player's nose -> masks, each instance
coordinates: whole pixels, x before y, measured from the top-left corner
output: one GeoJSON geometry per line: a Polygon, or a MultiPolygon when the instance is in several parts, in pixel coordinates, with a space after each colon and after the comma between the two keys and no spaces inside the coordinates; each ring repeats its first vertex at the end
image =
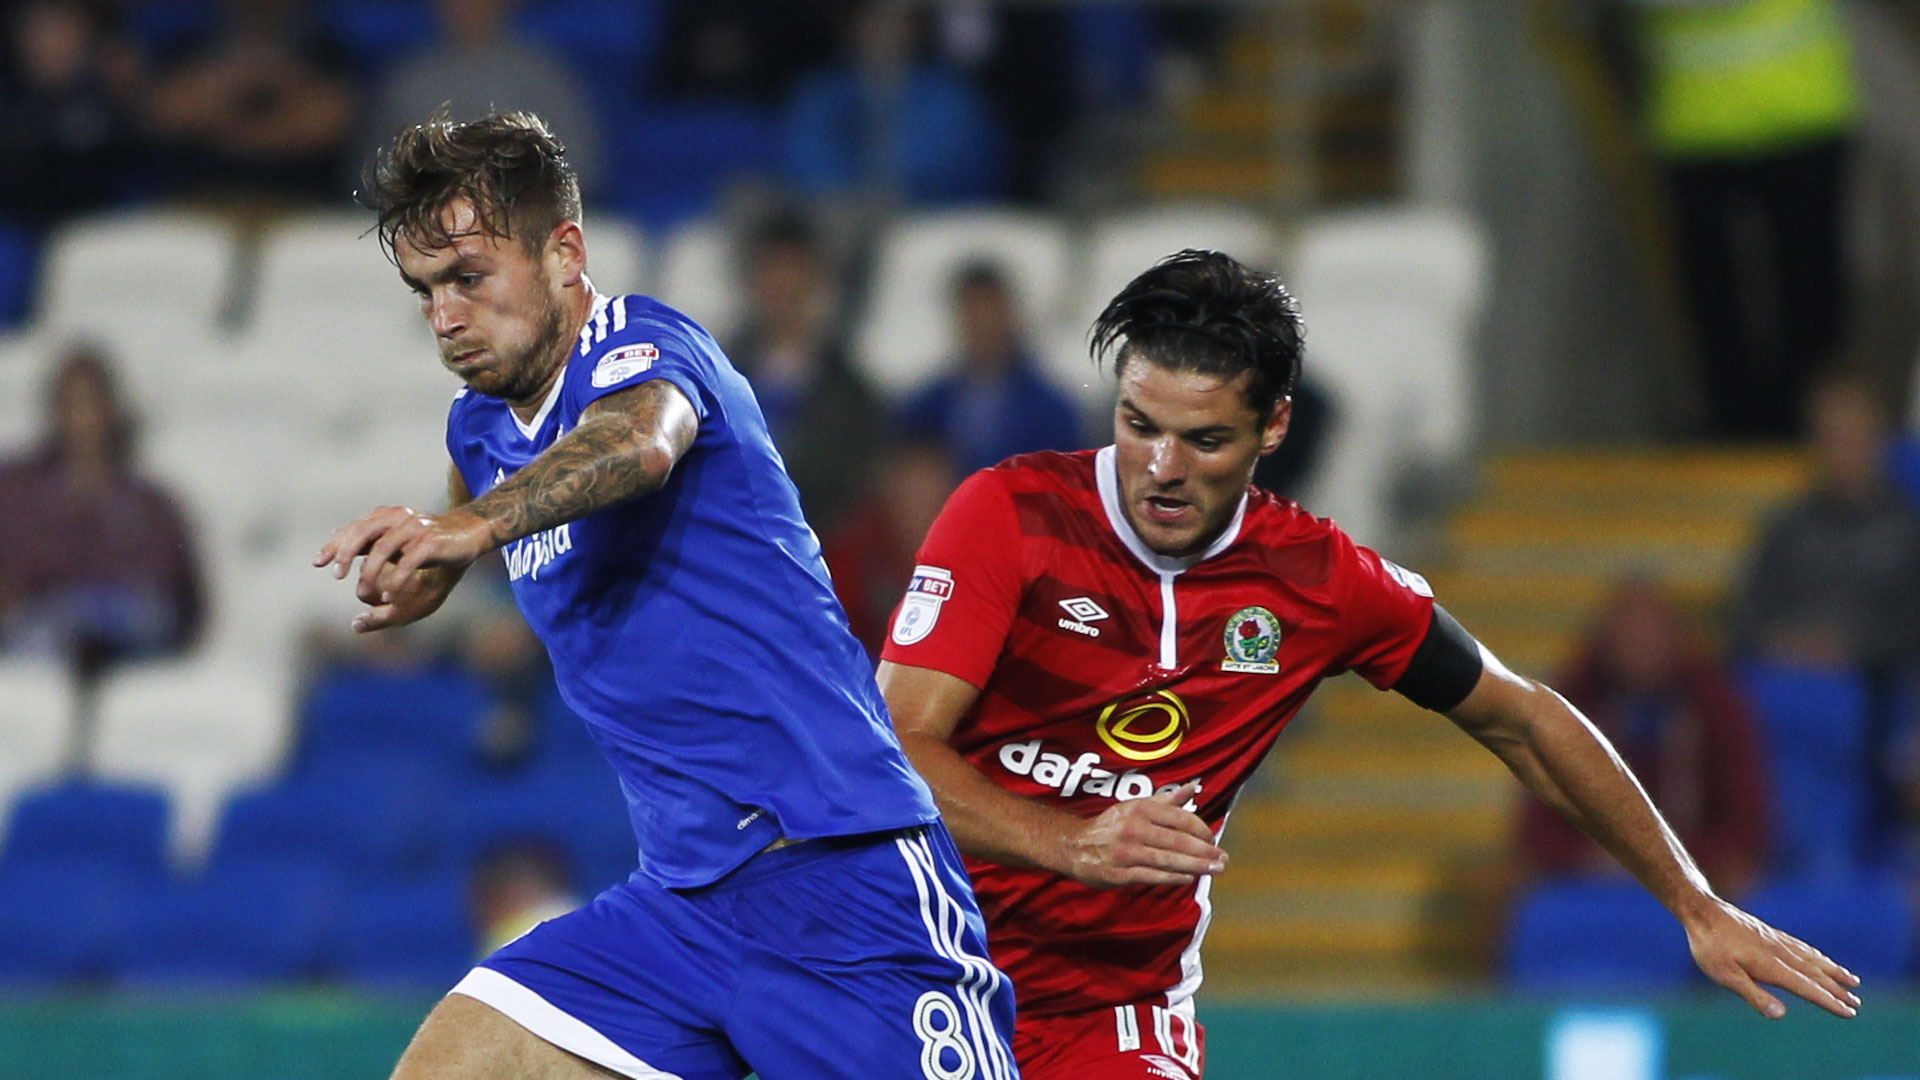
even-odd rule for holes
{"type": "Polygon", "coordinates": [[[429,302],[428,321],[431,329],[438,337],[449,338],[456,336],[459,332],[465,329],[465,320],[457,305],[444,298],[436,297],[429,302]]]}
{"type": "Polygon", "coordinates": [[[1184,467],[1176,448],[1171,440],[1163,439],[1155,443],[1149,459],[1149,469],[1150,477],[1156,485],[1166,486],[1178,483],[1184,478],[1184,467]]]}

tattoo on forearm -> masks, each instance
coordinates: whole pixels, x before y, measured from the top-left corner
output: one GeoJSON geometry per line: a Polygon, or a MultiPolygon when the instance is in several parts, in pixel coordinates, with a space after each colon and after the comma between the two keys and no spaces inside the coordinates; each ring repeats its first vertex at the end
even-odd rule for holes
{"type": "Polygon", "coordinates": [[[657,489],[665,482],[673,465],[690,444],[696,427],[684,398],[671,383],[656,379],[607,397],[587,407],[578,426],[512,476],[464,507],[488,523],[496,546],[550,528],[657,489]],[[663,443],[671,453],[649,452],[663,443]]]}

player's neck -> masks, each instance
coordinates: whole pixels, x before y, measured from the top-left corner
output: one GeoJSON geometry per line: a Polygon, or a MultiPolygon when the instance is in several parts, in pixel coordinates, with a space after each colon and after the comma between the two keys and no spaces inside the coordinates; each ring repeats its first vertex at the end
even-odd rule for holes
{"type": "Polygon", "coordinates": [[[555,384],[563,377],[574,343],[579,339],[594,308],[596,294],[591,284],[583,275],[579,287],[569,290],[563,300],[565,315],[560,324],[560,331],[546,347],[538,361],[544,374],[535,390],[524,398],[512,399],[507,404],[523,424],[531,424],[554,389],[555,384]]]}

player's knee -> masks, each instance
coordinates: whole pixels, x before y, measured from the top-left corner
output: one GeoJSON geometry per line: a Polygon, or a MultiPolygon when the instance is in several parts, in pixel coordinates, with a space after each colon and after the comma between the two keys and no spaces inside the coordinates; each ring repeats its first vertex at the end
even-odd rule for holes
{"type": "Polygon", "coordinates": [[[436,1005],[421,1026],[396,1067],[391,1080],[596,1080],[613,1074],[541,1040],[493,1008],[463,994],[451,994],[436,1005]]]}

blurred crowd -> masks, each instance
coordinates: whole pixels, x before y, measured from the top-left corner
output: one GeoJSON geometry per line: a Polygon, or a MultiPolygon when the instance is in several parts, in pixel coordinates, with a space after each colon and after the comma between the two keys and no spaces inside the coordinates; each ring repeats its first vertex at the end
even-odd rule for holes
{"type": "MultiPolygon", "coordinates": [[[[1211,49],[1220,23],[1204,6],[662,0],[23,0],[7,7],[0,67],[0,221],[18,241],[0,238],[1,284],[30,281],[34,243],[71,216],[157,200],[346,205],[371,148],[445,101],[462,117],[497,107],[538,111],[562,134],[593,203],[654,225],[714,211],[743,173],[762,179],[737,253],[743,316],[721,344],[752,383],[823,549],[854,634],[876,654],[922,536],[959,478],[1016,453],[1104,444],[1107,425],[1047,377],[1008,266],[965,264],[946,287],[958,344],[933,381],[892,401],[850,361],[851,310],[866,284],[862,231],[893,209],[986,200],[1044,202],[1070,180],[1076,138],[1094,118],[1137,105],[1169,62],[1211,49]]],[[[1799,439],[1812,468],[1809,489],[1766,521],[1725,610],[1705,610],[1651,575],[1621,579],[1554,683],[1612,739],[1718,887],[1734,898],[1782,879],[1855,880],[1912,873],[1920,817],[1920,449],[1884,387],[1842,364],[1846,297],[1836,221],[1854,107],[1844,57],[1804,76],[1820,103],[1689,121],[1687,72],[1644,60],[1681,57],[1711,30],[1662,14],[1621,31],[1643,37],[1619,75],[1650,116],[1648,148],[1663,163],[1715,440],[1799,439]]],[[[544,658],[494,575],[476,575],[469,604],[442,625],[350,643],[317,635],[300,711],[300,736],[281,786],[236,802],[207,865],[237,874],[222,887],[294,888],[259,872],[247,828],[339,846],[351,882],[422,873],[427,884],[369,914],[344,963],[379,973],[384,937],[464,909],[479,941],[502,941],[596,887],[632,859],[623,821],[580,725],[557,699],[544,658]],[[314,806],[325,804],[366,828],[321,838],[314,806]],[[490,807],[476,818],[430,821],[428,804],[490,807]],[[366,778],[397,777],[415,798],[404,803],[366,778]]],[[[77,346],[54,368],[39,444],[0,465],[0,654],[57,656],[89,681],[113,663],[190,651],[208,607],[191,522],[142,462],[137,416],[104,349],[77,346]]],[[[1618,875],[1612,860],[1540,804],[1523,808],[1499,907],[1542,887],[1618,875]]],[[[1256,481],[1287,496],[1307,491],[1340,405],[1315,381],[1298,391],[1293,432],[1256,481]]],[[[1787,8],[1825,34],[1828,6],[1744,0],[1727,8],[1787,8]]],[[[269,975],[298,974],[319,961],[310,941],[269,975]]],[[[195,918],[185,904],[147,916],[149,929],[195,918]]],[[[452,969],[473,951],[463,938],[429,961],[452,969]]],[[[162,951],[138,961],[160,972],[185,957],[162,951]]],[[[25,310],[23,283],[0,314],[25,310]]]]}

